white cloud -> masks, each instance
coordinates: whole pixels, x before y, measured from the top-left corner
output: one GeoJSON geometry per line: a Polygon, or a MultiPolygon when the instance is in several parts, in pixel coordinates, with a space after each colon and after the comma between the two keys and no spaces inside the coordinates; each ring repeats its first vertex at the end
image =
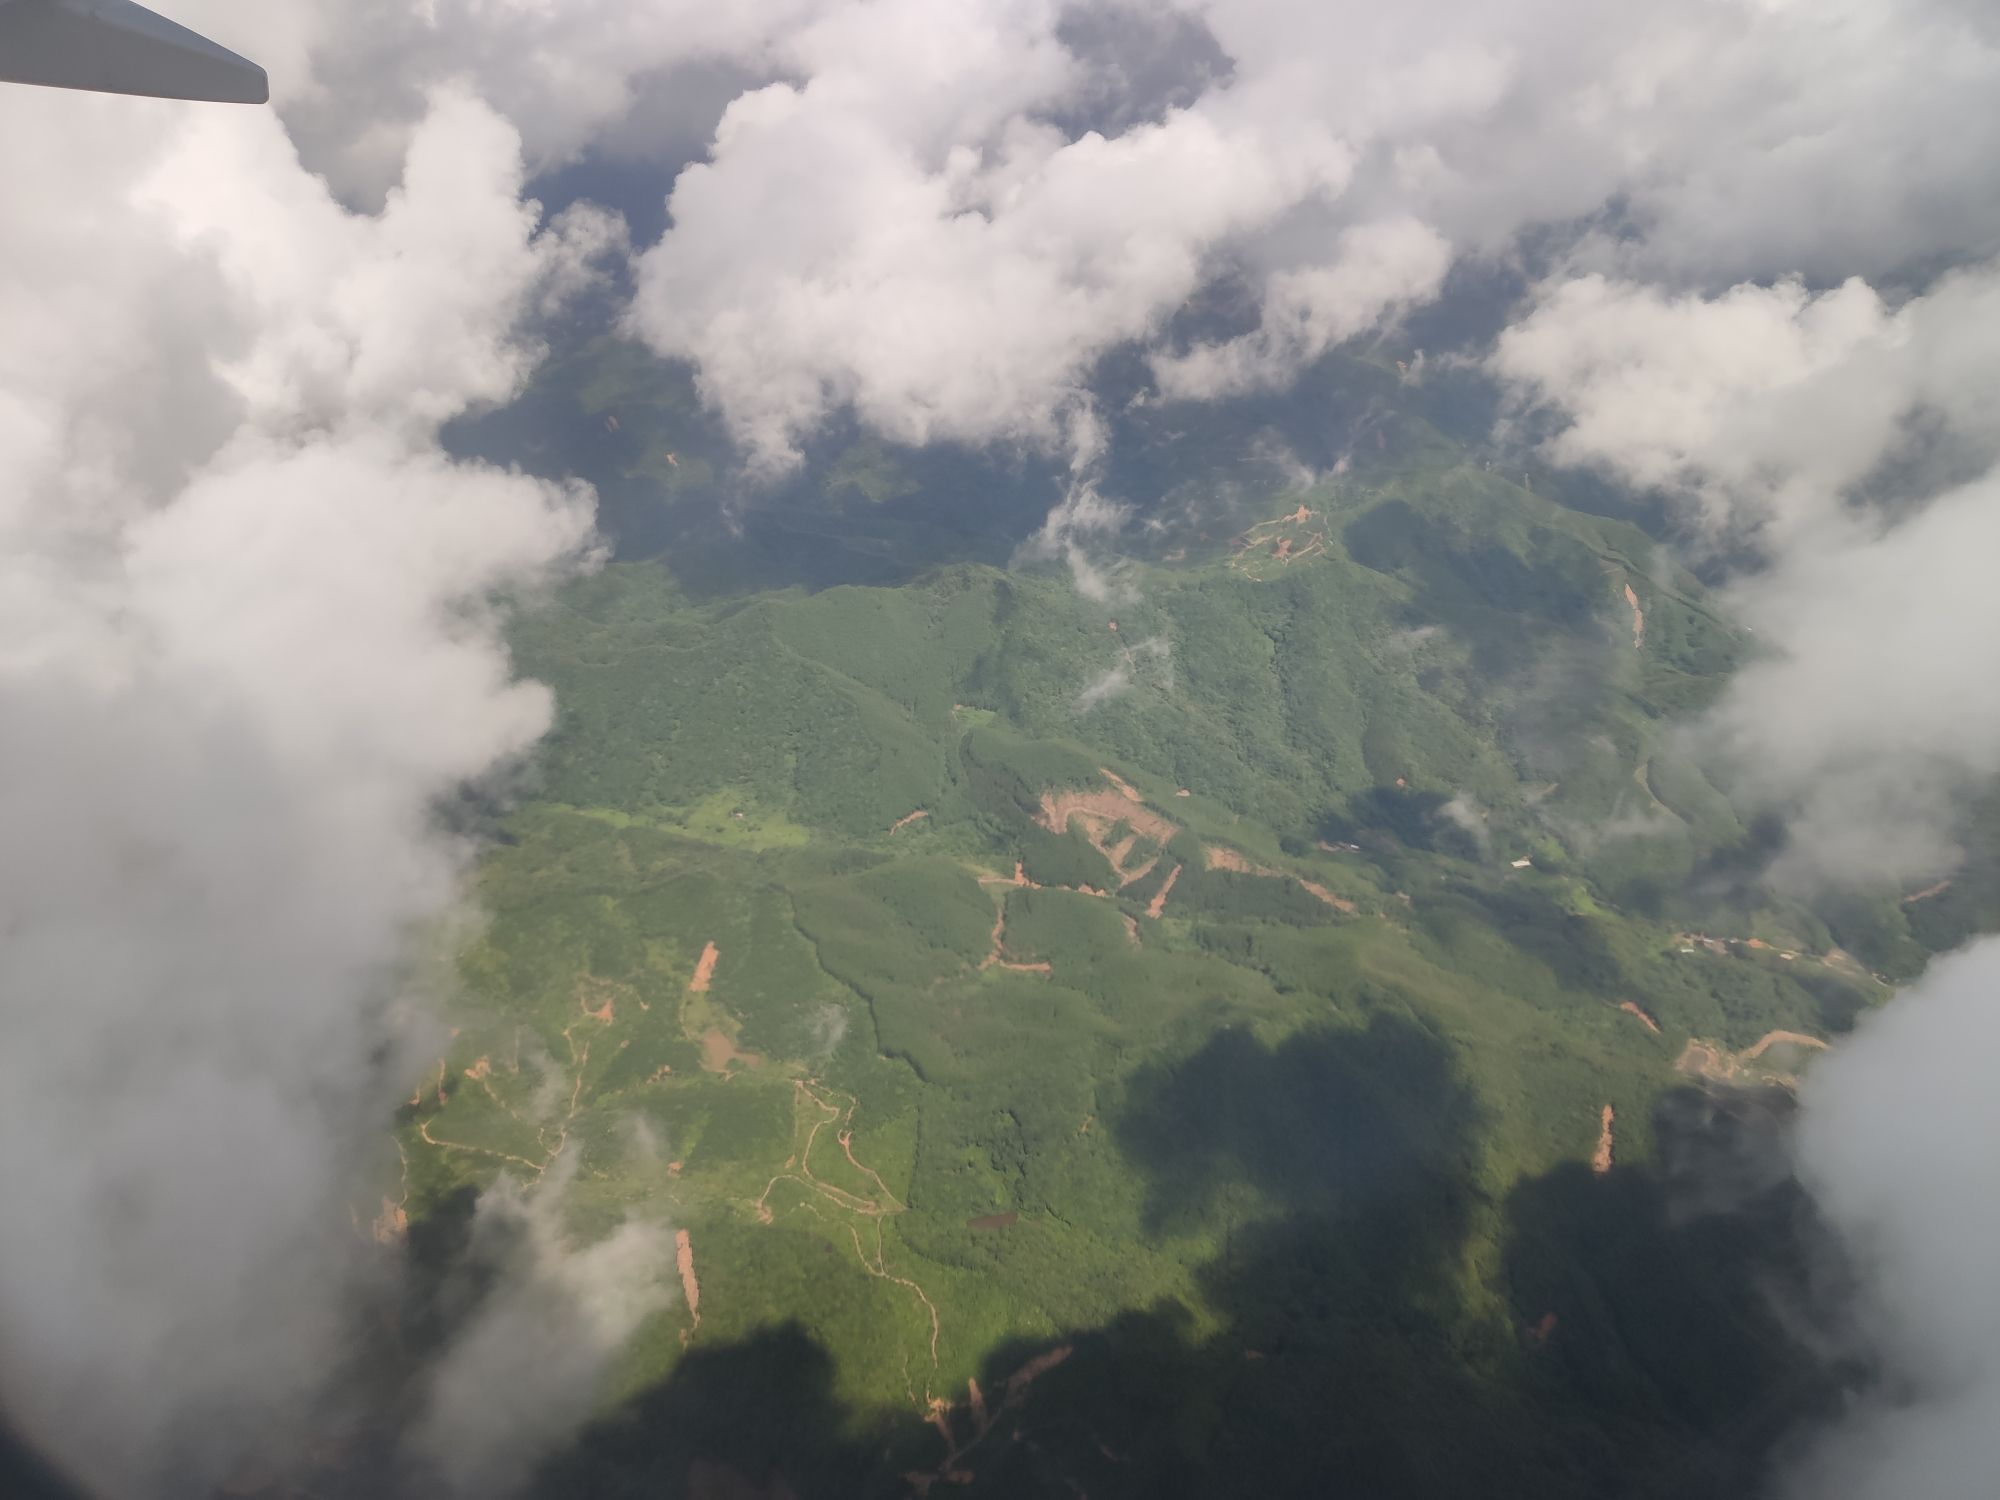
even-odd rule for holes
{"type": "Polygon", "coordinates": [[[493,1281],[476,1312],[429,1372],[422,1413],[410,1436],[408,1457],[451,1495],[496,1500],[526,1486],[536,1462],[589,1415],[613,1356],[644,1320],[675,1298],[673,1238],[664,1226],[631,1217],[599,1241],[579,1247],[569,1237],[563,1211],[577,1159],[570,1155],[530,1193],[505,1177],[481,1197],[475,1215],[470,1256],[493,1281]]]}
{"type": "Polygon", "coordinates": [[[1451,263],[1451,248],[1433,229],[1411,218],[1363,225],[1342,233],[1329,263],[1273,273],[1263,291],[1261,324],[1254,333],[1180,354],[1156,356],[1153,369],[1163,395],[1180,399],[1210,399],[1288,383],[1297,371],[1335,346],[1378,325],[1383,319],[1434,297],[1451,263]]]}
{"type": "Polygon", "coordinates": [[[514,132],[462,93],[440,94],[415,132],[404,186],[378,218],[348,215],[297,164],[273,116],[25,91],[0,92],[0,167],[14,186],[0,229],[0,471],[0,826],[4,826],[0,1130],[21,1146],[0,1162],[0,1400],[63,1465],[108,1497],[205,1489],[248,1447],[285,1441],[340,1369],[353,1292],[370,1278],[347,1208],[383,1149],[382,1124],[407,1087],[392,1004],[415,984],[411,938],[455,909],[468,850],[433,829],[432,800],[526,751],[548,723],[547,693],[512,680],[489,601],[577,566],[591,539],[587,493],[447,460],[434,441],[440,419],[514,390],[533,354],[511,331],[575,255],[522,205],[514,132]]]}
{"type": "Polygon", "coordinates": [[[949,9],[910,0],[825,0],[807,23],[752,50],[784,79],[740,96],[725,114],[710,155],[676,182],[669,233],[645,255],[633,324],[658,350],[696,363],[704,391],[764,466],[783,467],[830,410],[846,407],[899,441],[1056,442],[1064,411],[1108,349],[1153,347],[1164,389],[1193,397],[1284,381],[1300,363],[1435,291],[1454,247],[1499,254],[1536,223],[1598,223],[1577,258],[1683,287],[1797,272],[1819,278],[1898,271],[1962,255],[2000,234],[2000,204],[1977,187],[2000,140],[2000,119],[1982,105],[2000,85],[2000,49],[1976,8],[1854,0],[1835,8],[1725,0],[1698,7],[1608,10],[1567,0],[1377,6],[1226,0],[1170,7],[1204,23],[1225,59],[1108,139],[1049,123],[1103,95],[1117,59],[1099,34],[1084,54],[1063,45],[1065,8],[1029,0],[977,0],[949,9]],[[1157,347],[1169,321],[1196,292],[1228,276],[1259,290],[1258,330],[1176,356],[1157,347]]]}
{"type": "Polygon", "coordinates": [[[1881,1387],[1821,1434],[1792,1474],[1786,1492],[1803,1500],[1952,1500],[1985,1492],[2000,1461],[2000,1303],[1992,1277],[1993,1247],[2000,1242],[2000,1198],[1992,1192],[1992,1143],[2000,1126],[2000,1104],[1988,1077],[1993,1044],[2000,1044],[2000,940],[1989,939],[1934,964],[1929,972],[1812,1069],[1804,1084],[1797,1147],[1801,1173],[1827,1219],[1843,1234],[1863,1289],[1860,1318],[1872,1352],[1884,1365],[1881,1387]]]}
{"type": "Polygon", "coordinates": [[[1682,295],[1590,274],[1544,286],[1531,313],[1501,336],[1491,367],[1533,400],[1554,407],[1568,419],[1548,451],[1556,462],[1602,466],[1633,484],[1679,490],[1698,499],[1709,520],[1720,527],[1769,526],[1780,543],[1837,520],[1859,486],[1914,438],[1930,445],[1947,436],[1975,458],[2000,456],[2000,431],[1978,394],[2000,373],[2000,268],[1990,264],[1949,275],[1926,294],[1894,308],[1859,278],[1814,295],[1796,280],[1739,285],[1718,296],[1682,295]]]}
{"type": "Polygon", "coordinates": [[[1988,574],[2000,533],[2000,428],[1982,394],[2000,380],[2000,265],[1961,270],[1895,308],[1860,280],[1814,295],[1795,282],[1739,286],[1711,299],[1585,277],[1544,287],[1531,314],[1501,337],[1492,368],[1567,421],[1547,449],[1555,461],[1599,466],[1628,481],[1688,496],[1723,540],[1753,531],[1769,564],[1741,577],[1726,596],[1764,653],[1735,679],[1703,730],[1734,767],[1743,793],[1793,812],[1793,845],[1775,872],[1787,880],[1898,881],[1949,867],[1952,797],[1973,778],[2000,772],[2000,703],[1984,686],[2000,679],[2000,605],[1988,574]]]}

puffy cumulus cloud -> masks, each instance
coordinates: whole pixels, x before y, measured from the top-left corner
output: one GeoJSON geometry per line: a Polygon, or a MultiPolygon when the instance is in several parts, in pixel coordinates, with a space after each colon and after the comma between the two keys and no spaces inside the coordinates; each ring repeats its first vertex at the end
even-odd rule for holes
{"type": "MultiPolygon", "coordinates": [[[[1566,226],[1572,260],[1675,286],[1711,289],[1743,276],[1929,273],[2000,236],[2000,205],[1977,188],[2000,141],[2000,117],[1984,104],[2000,86],[2000,40],[1979,7],[1866,0],[1821,7],[1747,0],[1617,11],[1566,0],[1298,5],[1295,0],[1105,0],[1062,7],[1033,0],[823,0],[795,30],[766,38],[755,56],[781,79],[739,96],[724,114],[709,155],[676,181],[670,229],[644,258],[633,324],[659,351],[696,363],[705,393],[765,467],[783,467],[828,411],[845,406],[899,441],[1057,441],[1063,412],[1109,348],[1148,347],[1163,391],[1192,399],[1280,383],[1328,348],[1433,295],[1455,254],[1505,254],[1533,226],[1566,226]],[[1185,346],[1168,335],[1196,293],[1224,280],[1251,289],[1258,307],[1253,331],[1185,346]]],[[[1827,306],[1828,339],[1868,309],[1827,306]]]]}
{"type": "Polygon", "coordinates": [[[1895,307],[1859,278],[1815,294],[1795,279],[1738,285],[1717,296],[1673,295],[1654,287],[1587,275],[1544,285],[1528,315],[1501,336],[1490,367],[1531,401],[1555,408],[1566,421],[1546,450],[1555,462],[1601,467],[1640,486],[1679,490],[1698,499],[1707,520],[1720,528],[1768,527],[1779,545],[1838,519],[1888,462],[1923,451],[1973,469],[2000,456],[2000,428],[1980,394],[2000,375],[2000,266],[1988,264],[1948,275],[1927,293],[1895,307]]]}
{"type": "Polygon", "coordinates": [[[1226,241],[1343,182],[1350,154],[1310,125],[1277,130],[1223,113],[1178,111],[1109,139],[1093,132],[1073,139],[1039,117],[1085,86],[1074,58],[1055,38],[1056,7],[998,3],[943,7],[912,0],[833,8],[782,49],[806,82],[775,84],[734,101],[718,129],[711,158],[682,172],[669,202],[674,227],[642,260],[633,324],[659,351],[695,362],[703,390],[761,465],[783,467],[831,408],[847,406],[895,441],[1057,441],[1099,354],[1114,344],[1147,336],[1203,285],[1205,259],[1226,241]]]}
{"type": "Polygon", "coordinates": [[[425,0],[305,0],[281,6],[245,7],[230,0],[179,0],[174,16],[264,64],[272,79],[273,99],[310,169],[324,174],[342,196],[372,203],[396,181],[433,89],[462,84],[486,100],[520,132],[530,172],[552,166],[638,118],[678,142],[686,137],[672,100],[678,92],[701,96],[704,112],[714,88],[703,72],[722,64],[766,74],[768,43],[824,8],[822,0],[742,0],[722,6],[690,0],[425,0]]]}
{"type": "Polygon", "coordinates": [[[1262,295],[1262,321],[1255,332],[1178,354],[1160,354],[1152,366],[1162,395],[1172,399],[1212,399],[1283,384],[1304,366],[1335,346],[1378,325],[1385,317],[1435,297],[1452,260],[1451,248],[1435,230],[1412,218],[1362,225],[1340,234],[1331,260],[1325,264],[1273,273],[1262,295]]]}
{"type": "Polygon", "coordinates": [[[353,216],[301,169],[273,115],[20,90],[0,93],[0,161],[11,188],[0,232],[0,640],[0,924],[0,1129],[15,1146],[0,1163],[0,1403],[69,1471],[108,1497],[204,1492],[250,1449],[286,1445],[336,1378],[352,1340],[351,1301],[372,1279],[348,1210],[387,1143],[381,1128],[408,1085],[401,1042],[419,1030],[417,938],[456,911],[468,849],[435,828],[435,799],[524,753],[548,723],[548,694],[511,677],[492,601],[576,567],[592,545],[588,493],[448,460],[435,441],[441,419],[514,390],[533,353],[515,328],[576,271],[600,227],[581,220],[537,232],[511,128],[465,94],[439,94],[415,131],[402,184],[378,216],[353,216]]]}
{"type": "Polygon", "coordinates": [[[1864,1295],[1860,1322],[1886,1378],[1814,1441],[1783,1492],[1799,1500],[1950,1500],[1987,1491],[2000,1460],[2000,1302],[1991,1273],[1994,1246],[2000,1243],[2000,1196],[1994,1195],[1991,1147],[2000,1116],[1985,1064],[2000,1036],[2000,940],[1988,939],[1943,960],[1812,1069],[1802,1089],[1796,1148],[1800,1171],[1827,1220],[1843,1233],[1864,1295]]]}
{"type": "Polygon", "coordinates": [[[1565,422],[1546,448],[1555,461],[1599,466],[1631,482],[1687,495],[1723,542],[1753,532],[1764,564],[1733,585],[1728,600],[1763,646],[1702,727],[1750,795],[1793,812],[1793,841],[1774,873],[1791,880],[1885,881],[1935,873],[1955,859],[1948,832],[1954,796],[1975,778],[2000,772],[2000,708],[1983,686],[2000,678],[2000,605],[1985,573],[2000,531],[2000,425],[1983,396],[2000,378],[2000,265],[1969,266],[1895,307],[1859,279],[1816,294],[1794,281],[1736,287],[1713,297],[1681,296],[1590,275],[1545,286],[1528,316],[1501,337],[1491,368],[1565,422]]]}
{"type": "Polygon", "coordinates": [[[1755,630],[1767,653],[1740,672],[1704,726],[1750,793],[1794,809],[1791,840],[1774,873],[1799,880],[1894,881],[1936,874],[1954,864],[1953,803],[1974,780],[2000,772],[2000,591],[1993,586],[1992,561],[2000,555],[2000,471],[1936,498],[1904,521],[1843,523],[1785,553],[1772,568],[1733,591],[1732,606],[1755,630]]]}

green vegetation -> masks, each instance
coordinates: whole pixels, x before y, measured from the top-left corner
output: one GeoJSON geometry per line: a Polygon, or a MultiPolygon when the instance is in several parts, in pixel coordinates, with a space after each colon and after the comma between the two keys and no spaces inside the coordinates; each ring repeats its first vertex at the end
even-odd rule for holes
{"type": "MultiPolygon", "coordinates": [[[[1742,893],[1770,846],[1672,732],[1732,671],[1743,644],[1634,526],[1564,508],[1498,478],[1411,416],[1378,461],[1242,507],[1235,543],[1164,524],[1116,607],[1083,599],[1056,570],[999,571],[997,547],[904,547],[915,508],[954,472],[860,441],[827,458],[829,536],[887,538],[893,585],[735,590],[696,582],[707,552],[611,565],[515,622],[520,665],[557,691],[536,801],[511,815],[480,882],[491,924],[468,946],[451,1050],[403,1114],[414,1235],[503,1170],[532,1179],[573,1155],[565,1205],[583,1236],[640,1214],[687,1232],[702,1293],[700,1326],[677,1304],[642,1330],[603,1419],[542,1476],[547,1496],[687,1494],[705,1463],[803,1495],[898,1494],[943,1467],[972,1494],[1716,1495],[1752,1491],[1774,1434],[1831,1387],[1775,1322],[1758,1288],[1794,1274],[1799,1203],[1776,1187],[1724,1222],[1681,1213],[1684,1162],[1782,1111],[1782,1098],[1717,1105],[1675,1067],[1690,1043],[1739,1054],[1774,1029],[1833,1036],[1882,992],[1870,969],[1897,973],[1989,912],[2000,863],[1973,861],[1950,890],[1814,909],[1742,893]],[[1592,1170],[1607,1105],[1615,1112],[1611,1170],[1592,1170]]],[[[606,353],[575,399],[681,457],[656,509],[702,479],[689,405],[606,353]]]]}

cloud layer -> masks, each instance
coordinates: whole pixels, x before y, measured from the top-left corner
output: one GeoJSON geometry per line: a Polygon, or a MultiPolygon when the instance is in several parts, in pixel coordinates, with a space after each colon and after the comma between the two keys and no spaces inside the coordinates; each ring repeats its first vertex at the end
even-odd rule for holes
{"type": "Polygon", "coordinates": [[[1,1130],[17,1145],[0,1164],[0,1400],[71,1471],[108,1496],[200,1492],[257,1445],[283,1445],[342,1367],[352,1295],[373,1274],[349,1210],[386,1148],[382,1126],[407,1087],[395,1008],[418,986],[412,938],[454,910],[467,850],[433,828],[433,799],[523,753],[548,723],[547,693],[511,679],[491,600],[577,567],[591,543],[588,494],[446,460],[434,438],[443,417],[514,390],[533,353],[511,330],[575,261],[577,246],[522,205],[517,139],[504,121],[464,94],[439,94],[414,132],[403,184],[378,217],[354,217],[303,171],[274,117],[9,90],[0,94],[0,155],[26,204],[0,221],[0,471],[0,814],[9,854],[0,864],[1,1130]]]}
{"type": "Polygon", "coordinates": [[[1815,295],[1797,281],[1739,285],[1715,296],[1683,295],[1591,274],[1544,285],[1531,312],[1501,337],[1491,367],[1530,400],[1560,412],[1565,424],[1546,446],[1554,461],[1600,467],[1627,482],[1684,496],[1721,556],[1737,555],[1743,575],[1727,596],[1735,614],[1755,631],[1763,654],[1735,679],[1705,728],[1713,748],[1731,764],[1746,794],[1792,811],[1793,843],[1775,871],[1781,879],[1889,882],[1936,874],[1953,863],[1952,802],[1965,786],[2000,769],[2000,596],[1988,574],[2000,530],[2000,424],[1985,396],[2000,380],[2000,264],[1957,270],[1895,307],[1858,278],[1815,295]]]}
{"type": "MultiPolygon", "coordinates": [[[[1138,352],[1163,399],[1204,400],[1267,387],[1434,295],[1455,263],[1520,253],[1558,270],[1496,353],[1495,371],[1566,420],[1550,454],[1683,495],[1723,547],[1750,538],[1770,569],[1736,601],[1768,647],[1709,726],[1754,791],[1794,812],[1800,873],[1914,874],[1949,858],[1942,811],[1960,780],[2000,770],[1992,557],[2000,438],[1984,400],[1996,371],[2000,24],[1978,0],[1728,0],[1635,10],[1566,0],[1332,0],[769,0],[239,4],[186,0],[175,13],[271,68],[277,115],[12,91],[0,95],[0,696],[1,1133],[39,1146],[0,1159],[0,1396],[73,1471],[118,1496],[197,1487],[290,1432],[341,1367],[349,1292],[372,1272],[340,1230],[388,1107],[407,1092],[399,1060],[422,939],[454,911],[469,851],[432,827],[435,799],[520,757],[547,724],[547,695],[510,678],[493,600],[580,567],[590,547],[587,495],[447,459],[438,425],[515,391],[539,352],[521,331],[621,245],[619,225],[587,209],[544,224],[523,179],[597,149],[656,166],[671,222],[639,260],[631,329],[687,362],[757,467],[778,471],[836,413],[904,442],[1026,443],[1068,451],[1075,485],[1040,542],[1108,600],[1124,586],[1084,552],[1122,513],[1097,491],[1093,380],[1108,353],[1138,352]]],[[[560,1237],[545,1227],[494,1327],[544,1327],[560,1237]]],[[[459,1452],[466,1409],[447,1370],[434,1389],[436,1430],[459,1452]]],[[[622,1325],[585,1317],[581,1382],[622,1325]]],[[[606,1273],[644,1261],[636,1229],[589,1262],[606,1273]]]]}
{"type": "Polygon", "coordinates": [[[2000,1240],[2000,1198],[1994,1194],[1991,1144],[2000,1128],[2000,1109],[1988,1075],[2000,999],[2000,940],[1988,939],[1934,965],[1927,975],[1813,1070],[1804,1088],[1798,1149],[1802,1174],[1827,1218],[1844,1236],[1867,1288],[1860,1319],[1872,1351],[1886,1366],[1879,1387],[1818,1439],[1792,1477],[1787,1493],[1801,1500],[1951,1500],[1985,1492],[2000,1464],[2000,1301],[1992,1276],[1992,1249],[2000,1240]]]}

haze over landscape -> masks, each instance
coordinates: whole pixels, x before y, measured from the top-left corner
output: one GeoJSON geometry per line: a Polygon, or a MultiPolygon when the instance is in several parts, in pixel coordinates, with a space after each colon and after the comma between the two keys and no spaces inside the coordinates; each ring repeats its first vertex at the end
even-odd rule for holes
{"type": "Polygon", "coordinates": [[[1374,1495],[1962,1497],[2000,1470],[1999,1107],[1984,1075],[2000,1012],[2000,13],[1975,0],[1312,3],[1283,0],[813,0],[179,4],[170,12],[269,69],[269,110],[0,87],[0,1138],[0,1488],[48,1497],[1374,1495]]]}

